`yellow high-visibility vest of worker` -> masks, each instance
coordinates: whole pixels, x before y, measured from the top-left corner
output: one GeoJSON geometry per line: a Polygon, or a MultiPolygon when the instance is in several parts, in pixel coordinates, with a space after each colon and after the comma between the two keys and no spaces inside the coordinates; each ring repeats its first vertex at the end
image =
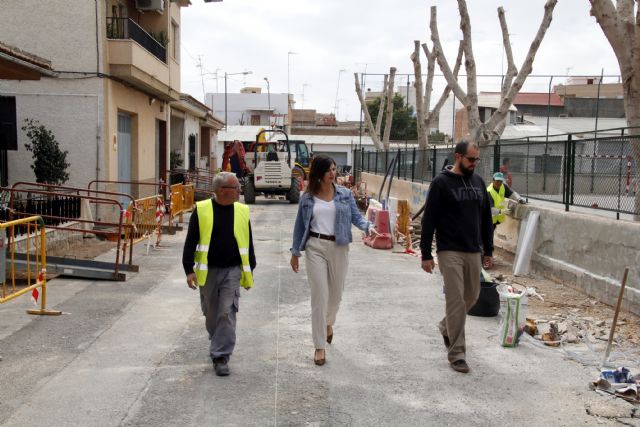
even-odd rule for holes
{"type": "MultiPolygon", "coordinates": [[[[208,253],[211,242],[211,236],[214,221],[213,204],[212,199],[196,202],[198,216],[199,234],[199,241],[195,253],[194,259],[195,263],[194,268],[198,285],[203,287],[205,284],[208,270],[208,253]]],[[[240,282],[240,286],[248,289],[253,286],[253,279],[249,259],[250,232],[249,227],[250,216],[249,207],[236,201],[234,204],[234,234],[239,250],[242,266],[242,273],[240,282]]]]}
{"type": "Polygon", "coordinates": [[[499,223],[503,223],[505,220],[504,208],[505,194],[505,184],[501,185],[499,190],[497,192],[492,183],[487,187],[487,191],[491,196],[493,200],[493,207],[499,212],[492,215],[492,220],[493,224],[499,223]]]}

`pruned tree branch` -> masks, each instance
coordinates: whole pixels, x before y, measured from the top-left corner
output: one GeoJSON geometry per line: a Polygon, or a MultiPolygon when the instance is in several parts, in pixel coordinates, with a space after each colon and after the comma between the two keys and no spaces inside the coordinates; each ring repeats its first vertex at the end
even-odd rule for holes
{"type": "MultiPolygon", "coordinates": [[[[439,115],[440,110],[448,98],[451,91],[451,86],[447,85],[444,90],[429,116],[425,121],[428,127],[430,127],[432,120],[439,115]]],[[[462,40],[459,44],[458,52],[453,72],[453,76],[457,79],[458,74],[461,67],[463,53],[462,40]]]]}
{"type": "MultiPolygon", "coordinates": [[[[414,66],[414,75],[415,79],[414,84],[416,94],[415,98],[416,106],[416,124],[418,139],[418,147],[422,149],[426,148],[427,143],[423,130],[422,132],[423,122],[423,117],[425,117],[424,106],[426,106],[427,112],[429,107],[428,95],[426,94],[431,92],[431,86],[429,82],[429,78],[434,73],[428,74],[427,80],[426,91],[423,101],[423,91],[422,72],[420,58],[420,40],[414,40],[414,50],[410,57],[414,66]]],[[[430,58],[428,54],[426,58],[430,58]]]]}
{"type": "Polygon", "coordinates": [[[355,86],[357,95],[364,113],[366,125],[369,131],[368,133],[372,139],[374,144],[377,149],[382,149],[383,147],[378,136],[375,131],[371,117],[363,95],[358,74],[359,73],[354,73],[355,81],[355,86]]]}
{"type": "Polygon", "coordinates": [[[384,134],[382,140],[383,149],[388,150],[392,123],[394,110],[393,97],[394,99],[394,88],[396,68],[391,66],[389,76],[389,81],[387,93],[386,120],[385,121],[384,134]]]}
{"type": "Polygon", "coordinates": [[[506,96],[508,89],[511,85],[513,78],[517,75],[518,71],[515,65],[512,52],[508,27],[506,21],[503,7],[498,7],[498,13],[503,39],[503,45],[508,66],[507,67],[507,72],[504,78],[501,90],[501,95],[502,97],[506,96]]]}
{"type": "Polygon", "coordinates": [[[460,16],[460,26],[463,36],[463,45],[465,60],[465,65],[467,84],[467,102],[465,106],[468,112],[469,129],[479,128],[481,124],[479,114],[477,91],[477,85],[476,68],[472,45],[471,28],[471,23],[465,0],[457,0],[460,16]]]}
{"type": "Polygon", "coordinates": [[[458,99],[464,103],[467,97],[466,93],[459,84],[450,67],[444,55],[443,49],[440,41],[437,23],[437,11],[435,6],[431,6],[430,28],[431,34],[431,39],[434,45],[433,50],[435,52],[438,64],[446,80],[448,85],[458,99]]]}
{"type": "Polygon", "coordinates": [[[379,109],[376,122],[375,132],[379,139],[381,132],[382,119],[385,111],[384,106],[385,102],[388,83],[388,78],[389,76],[385,74],[384,77],[383,87],[380,98],[379,109]]]}
{"type": "Polygon", "coordinates": [[[505,118],[512,103],[515,97],[519,92],[526,79],[532,71],[532,65],[539,47],[552,20],[553,11],[557,3],[557,0],[547,0],[544,9],[545,9],[542,21],[535,37],[531,44],[524,62],[513,83],[510,87],[506,95],[502,97],[502,100],[499,107],[492,115],[485,125],[486,129],[490,131],[494,131],[497,124],[505,118]]]}

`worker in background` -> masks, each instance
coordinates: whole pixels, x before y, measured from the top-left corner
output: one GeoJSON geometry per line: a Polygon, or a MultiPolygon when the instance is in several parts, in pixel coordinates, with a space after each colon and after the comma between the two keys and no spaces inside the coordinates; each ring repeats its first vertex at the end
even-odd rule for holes
{"type": "Polygon", "coordinates": [[[504,222],[506,210],[505,198],[509,198],[522,204],[526,204],[526,200],[508,186],[505,182],[505,175],[501,172],[496,172],[493,176],[493,182],[487,187],[487,191],[490,196],[490,200],[493,228],[494,233],[497,225],[504,222]]]}
{"type": "Polygon", "coordinates": [[[235,175],[229,172],[221,172],[214,177],[212,185],[216,198],[197,202],[196,207],[190,218],[186,240],[184,245],[182,261],[187,278],[187,285],[192,289],[199,287],[203,313],[206,319],[205,323],[210,339],[210,353],[216,375],[225,376],[230,374],[228,362],[236,343],[236,314],[239,308],[240,286],[248,290],[253,286],[253,271],[256,266],[248,206],[239,203],[240,185],[235,175]]]}
{"type": "Polygon", "coordinates": [[[467,312],[476,302],[480,293],[480,277],[482,264],[492,266],[493,244],[491,230],[491,212],[485,181],[474,172],[480,153],[477,144],[465,141],[457,144],[454,151],[454,165],[448,167],[433,179],[429,189],[423,217],[421,237],[422,269],[428,273],[432,273],[435,265],[431,250],[433,236],[435,231],[439,268],[444,280],[445,308],[445,315],[438,325],[448,352],[448,359],[453,370],[466,374],[470,369],[466,361],[465,325],[467,312]]]}
{"type": "Polygon", "coordinates": [[[326,362],[325,342],[331,344],[333,337],[333,327],[335,323],[345,284],[349,258],[349,245],[352,241],[352,224],[366,233],[376,234],[373,224],[361,215],[358,209],[352,191],[335,184],[336,176],[336,164],[333,158],[322,154],[315,156],[310,170],[308,187],[300,199],[293,232],[293,240],[290,264],[294,273],[299,272],[299,260],[304,250],[307,276],[310,288],[312,335],[315,348],[314,363],[320,367],[326,362]]]}
{"type": "Polygon", "coordinates": [[[506,182],[509,187],[512,187],[512,174],[510,171],[510,158],[504,158],[502,164],[499,169],[500,172],[503,173],[504,177],[506,178],[506,182]]]}

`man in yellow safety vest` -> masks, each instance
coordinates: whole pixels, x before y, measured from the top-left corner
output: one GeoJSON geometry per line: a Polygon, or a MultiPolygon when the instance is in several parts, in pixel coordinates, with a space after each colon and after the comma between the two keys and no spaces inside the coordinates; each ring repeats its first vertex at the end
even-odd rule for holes
{"type": "Polygon", "coordinates": [[[505,219],[505,214],[507,210],[505,202],[506,197],[523,204],[527,201],[505,183],[505,175],[501,172],[496,172],[493,176],[493,182],[486,188],[490,196],[490,201],[494,233],[498,224],[503,223],[505,219]]]}
{"type": "Polygon", "coordinates": [[[236,314],[239,308],[240,286],[248,290],[253,286],[253,271],[256,266],[248,206],[239,203],[240,185],[235,175],[229,172],[221,172],[213,178],[212,186],[216,198],[196,202],[196,208],[190,218],[188,230],[183,252],[182,262],[187,278],[187,285],[193,289],[200,289],[201,308],[206,319],[205,325],[210,337],[210,352],[216,375],[221,376],[229,375],[228,361],[235,347],[236,335],[236,314]]]}

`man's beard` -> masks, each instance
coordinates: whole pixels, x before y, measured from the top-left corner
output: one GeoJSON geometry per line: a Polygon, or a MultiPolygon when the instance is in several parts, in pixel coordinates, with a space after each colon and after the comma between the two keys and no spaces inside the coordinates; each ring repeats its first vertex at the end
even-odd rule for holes
{"type": "Polygon", "coordinates": [[[460,164],[460,169],[464,176],[469,177],[474,174],[474,170],[466,167],[461,163],[460,164]]]}

